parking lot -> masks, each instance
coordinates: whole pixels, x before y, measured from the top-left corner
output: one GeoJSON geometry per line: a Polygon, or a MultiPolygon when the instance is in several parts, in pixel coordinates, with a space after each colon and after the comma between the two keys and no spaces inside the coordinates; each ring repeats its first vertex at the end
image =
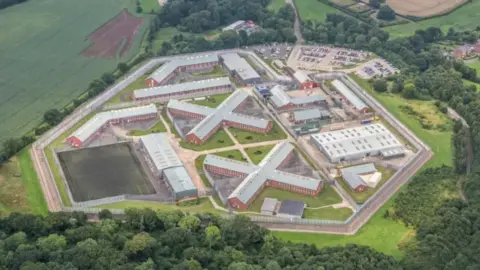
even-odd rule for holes
{"type": "Polygon", "coordinates": [[[363,65],[355,74],[364,79],[369,79],[375,77],[387,77],[395,73],[399,72],[400,71],[385,60],[380,58],[368,62],[363,65]]]}
{"type": "Polygon", "coordinates": [[[262,46],[255,47],[254,50],[257,53],[265,60],[270,59],[279,59],[286,60],[288,57],[293,47],[294,46],[285,43],[279,44],[274,43],[274,44],[262,46]]]}

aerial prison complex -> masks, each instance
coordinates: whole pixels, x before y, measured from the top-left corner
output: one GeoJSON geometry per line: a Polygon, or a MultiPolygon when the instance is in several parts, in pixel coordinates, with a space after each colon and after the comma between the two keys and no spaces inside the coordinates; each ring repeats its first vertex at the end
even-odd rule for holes
{"type": "Polygon", "coordinates": [[[67,138],[67,142],[76,148],[82,147],[97,135],[101,133],[102,130],[112,124],[116,124],[128,122],[141,121],[151,119],[158,117],[157,107],[153,104],[147,106],[135,107],[125,109],[102,112],[98,113],[79,128],[67,138]]]}
{"type": "Polygon", "coordinates": [[[270,99],[271,102],[277,110],[287,110],[304,108],[322,104],[326,104],[326,100],[324,96],[320,95],[316,95],[301,97],[291,97],[285,92],[287,87],[280,85],[275,85],[270,91],[271,96],[270,99]]]}
{"type": "Polygon", "coordinates": [[[207,155],[204,162],[204,168],[208,171],[220,175],[231,177],[246,177],[228,197],[228,202],[231,207],[243,210],[247,209],[250,204],[260,193],[264,187],[273,187],[295,192],[311,196],[316,196],[322,190],[323,184],[323,180],[280,171],[289,161],[294,156],[294,146],[288,142],[282,142],[273,148],[258,165],[250,164],[213,155],[207,155]]]}
{"type": "Polygon", "coordinates": [[[175,201],[198,197],[198,191],[186,169],[168,140],[166,133],[156,133],[143,136],[140,139],[141,150],[146,157],[146,160],[154,176],[158,179],[162,179],[171,191],[175,201]]]}
{"type": "Polygon", "coordinates": [[[220,105],[216,108],[211,108],[171,99],[167,105],[168,115],[171,117],[177,116],[189,118],[203,119],[184,136],[181,130],[176,130],[185,137],[186,141],[196,144],[202,144],[220,128],[223,126],[228,126],[253,132],[266,134],[272,129],[272,121],[233,112],[244,104],[249,96],[246,92],[238,90],[231,95],[220,105]]]}

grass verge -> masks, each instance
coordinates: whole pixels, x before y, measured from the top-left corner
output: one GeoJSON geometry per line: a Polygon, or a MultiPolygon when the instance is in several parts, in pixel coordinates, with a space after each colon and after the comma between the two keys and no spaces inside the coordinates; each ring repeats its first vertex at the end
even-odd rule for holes
{"type": "Polygon", "coordinates": [[[268,153],[272,150],[275,145],[276,144],[272,144],[272,145],[261,146],[257,147],[246,148],[245,151],[250,158],[254,164],[259,164],[268,153]]]}
{"type": "Polygon", "coordinates": [[[231,92],[227,93],[221,94],[210,96],[210,97],[203,100],[195,100],[189,103],[203,106],[209,107],[211,108],[215,108],[219,106],[222,102],[232,94],[231,92]]]}
{"type": "Polygon", "coordinates": [[[255,133],[244,130],[233,128],[229,128],[229,131],[233,134],[240,144],[247,144],[267,141],[278,140],[286,139],[287,136],[282,129],[278,125],[275,121],[272,121],[273,125],[271,130],[267,134],[255,133]]]}
{"type": "Polygon", "coordinates": [[[324,207],[326,208],[316,209],[305,209],[304,214],[304,218],[309,219],[315,219],[330,220],[343,221],[347,219],[352,215],[353,211],[349,208],[342,208],[324,207]]]}
{"type": "Polygon", "coordinates": [[[159,120],[156,124],[147,130],[133,130],[128,132],[128,135],[131,136],[142,136],[154,133],[157,133],[166,132],[166,129],[161,120],[159,120]]]}
{"type": "Polygon", "coordinates": [[[201,198],[199,204],[190,206],[178,206],[175,204],[171,204],[155,202],[139,201],[127,201],[109,204],[97,206],[96,208],[107,209],[116,209],[139,208],[149,208],[153,210],[160,211],[172,211],[179,210],[183,212],[192,213],[199,213],[206,212],[213,213],[222,214],[226,213],[215,209],[212,204],[208,198],[201,198]]]}

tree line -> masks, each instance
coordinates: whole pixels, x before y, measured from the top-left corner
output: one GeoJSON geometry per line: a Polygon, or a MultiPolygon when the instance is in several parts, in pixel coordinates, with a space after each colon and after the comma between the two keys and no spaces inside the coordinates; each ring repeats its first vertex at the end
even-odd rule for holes
{"type": "Polygon", "coordinates": [[[0,10],[8,7],[11,6],[18,4],[24,3],[25,2],[29,0],[0,0],[0,10]]]}
{"type": "Polygon", "coordinates": [[[186,215],[179,211],[173,212],[158,212],[148,209],[128,209],[123,220],[115,220],[107,209],[100,213],[100,222],[87,222],[87,216],[83,213],[52,213],[47,216],[39,216],[15,213],[5,218],[0,219],[0,269],[42,270],[105,269],[145,270],[158,269],[187,270],[216,269],[241,270],[257,270],[297,269],[301,270],[334,269],[354,270],[359,269],[399,269],[399,263],[393,258],[366,247],[351,245],[318,249],[313,245],[286,243],[271,235],[269,231],[253,223],[246,216],[238,216],[230,220],[226,220],[216,215],[208,214],[186,215]]]}

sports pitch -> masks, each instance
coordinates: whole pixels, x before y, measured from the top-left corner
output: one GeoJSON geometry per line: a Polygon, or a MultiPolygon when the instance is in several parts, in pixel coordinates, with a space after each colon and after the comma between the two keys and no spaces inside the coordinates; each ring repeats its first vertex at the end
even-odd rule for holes
{"type": "Polygon", "coordinates": [[[155,194],[155,190],[144,172],[140,163],[133,151],[132,147],[128,142],[110,145],[62,152],[58,153],[59,159],[73,197],[74,201],[79,202],[126,194],[139,195],[155,194]]]}
{"type": "Polygon", "coordinates": [[[125,62],[138,52],[143,32],[149,24],[143,23],[134,39],[130,50],[120,59],[105,59],[82,56],[82,52],[93,43],[86,38],[92,33],[117,15],[125,8],[129,8],[130,12],[134,13],[134,0],[110,0],[106,1],[90,0],[55,0],[43,1],[27,1],[0,11],[0,25],[9,31],[2,31],[0,37],[0,143],[7,138],[20,136],[34,128],[41,120],[45,112],[52,108],[60,109],[84,92],[91,81],[99,77],[105,72],[113,71],[119,61],[125,62]]]}

